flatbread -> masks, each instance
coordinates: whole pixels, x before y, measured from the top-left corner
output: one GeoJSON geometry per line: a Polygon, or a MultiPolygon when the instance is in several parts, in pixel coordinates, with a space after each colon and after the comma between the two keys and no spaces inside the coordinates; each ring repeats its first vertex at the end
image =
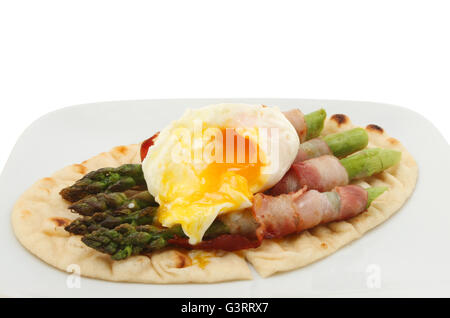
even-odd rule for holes
{"type": "MultiPolygon", "coordinates": [[[[123,261],[114,261],[108,256],[86,246],[81,241],[81,236],[71,235],[63,228],[78,216],[67,209],[69,204],[58,195],[61,189],[70,185],[90,171],[105,167],[116,167],[126,163],[139,163],[139,145],[119,146],[108,152],[102,153],[80,164],[75,164],[62,169],[51,176],[38,181],[25,192],[15,204],[12,215],[12,224],[16,235],[22,245],[32,253],[47,263],[64,271],[69,271],[78,265],[82,276],[114,281],[146,283],[209,283],[226,281],[252,279],[249,262],[261,276],[266,277],[278,272],[300,268],[331,254],[343,246],[360,237],[369,230],[386,220],[402,206],[415,187],[418,171],[415,161],[399,141],[389,136],[377,125],[369,125],[366,129],[369,134],[369,147],[383,147],[402,151],[401,163],[373,177],[355,183],[364,186],[388,186],[389,190],[375,200],[367,211],[349,220],[318,226],[310,230],[278,240],[265,240],[259,248],[246,250],[235,253],[220,251],[189,251],[181,249],[171,249],[146,255],[133,256],[123,261]]],[[[355,127],[345,115],[334,115],[326,121],[323,136],[355,127]]]]}

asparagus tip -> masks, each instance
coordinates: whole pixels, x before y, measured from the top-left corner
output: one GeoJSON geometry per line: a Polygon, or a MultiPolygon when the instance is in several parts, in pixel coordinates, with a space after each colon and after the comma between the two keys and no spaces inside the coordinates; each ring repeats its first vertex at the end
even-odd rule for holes
{"type": "Polygon", "coordinates": [[[388,187],[382,186],[377,186],[379,187],[375,187],[367,188],[366,190],[368,193],[368,199],[366,208],[368,208],[374,200],[386,191],[388,190],[388,187]]]}

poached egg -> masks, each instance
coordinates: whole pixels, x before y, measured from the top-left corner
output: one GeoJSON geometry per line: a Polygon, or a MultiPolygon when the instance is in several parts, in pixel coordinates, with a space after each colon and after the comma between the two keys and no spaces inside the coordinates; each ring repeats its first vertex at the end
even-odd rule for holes
{"type": "Polygon", "coordinates": [[[159,204],[157,219],[162,226],[169,227],[180,224],[184,232],[189,238],[189,244],[199,243],[206,231],[218,215],[251,207],[253,194],[270,188],[280,180],[290,167],[296,156],[300,142],[295,129],[278,108],[260,105],[238,104],[218,104],[196,109],[188,109],[183,116],[162,130],[151,147],[142,163],[143,170],[148,189],[159,204]]]}

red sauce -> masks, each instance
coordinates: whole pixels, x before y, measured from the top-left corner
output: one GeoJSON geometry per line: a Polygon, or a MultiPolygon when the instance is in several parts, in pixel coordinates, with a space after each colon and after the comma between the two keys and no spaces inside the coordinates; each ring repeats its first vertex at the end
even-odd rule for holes
{"type": "Polygon", "coordinates": [[[140,150],[141,161],[143,161],[145,158],[148,152],[148,149],[153,145],[156,138],[159,134],[159,132],[158,132],[143,142],[142,142],[140,150]]]}
{"type": "Polygon", "coordinates": [[[234,251],[243,249],[254,248],[258,247],[262,242],[259,240],[250,240],[246,237],[241,235],[235,234],[224,234],[210,240],[203,241],[195,245],[190,245],[187,238],[178,238],[170,239],[169,243],[185,248],[192,249],[201,249],[205,250],[216,249],[228,251],[234,251]]]}

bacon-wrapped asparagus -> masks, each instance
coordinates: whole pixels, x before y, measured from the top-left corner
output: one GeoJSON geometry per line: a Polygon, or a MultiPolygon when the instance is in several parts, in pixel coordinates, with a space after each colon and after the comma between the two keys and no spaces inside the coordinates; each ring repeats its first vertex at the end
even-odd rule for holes
{"type": "Polygon", "coordinates": [[[382,187],[376,187],[365,189],[355,185],[348,185],[346,186],[338,187],[332,191],[321,193],[315,190],[310,190],[306,191],[303,189],[293,193],[276,196],[267,195],[260,193],[255,195],[253,207],[252,206],[253,214],[259,226],[257,230],[257,236],[260,238],[271,238],[282,237],[292,233],[297,233],[315,226],[321,224],[348,219],[364,211],[369,206],[373,199],[382,194],[388,188],[382,187]]]}
{"type": "Polygon", "coordinates": [[[327,155],[307,160],[303,162],[293,164],[291,168],[279,182],[271,189],[267,193],[273,195],[279,195],[297,191],[305,186],[309,189],[314,189],[322,192],[329,191],[337,186],[342,186],[348,184],[350,180],[367,177],[385,170],[397,164],[401,158],[401,152],[393,150],[377,148],[369,148],[340,160],[334,156],[327,155]]]}
{"type": "Polygon", "coordinates": [[[305,115],[298,109],[293,109],[283,113],[296,130],[300,140],[302,142],[319,136],[324,126],[324,122],[326,117],[326,111],[323,109],[321,109],[305,115]]]}
{"type": "Polygon", "coordinates": [[[355,128],[350,130],[334,134],[328,135],[322,138],[315,138],[307,141],[301,144],[300,145],[298,153],[294,163],[299,163],[306,160],[326,155],[333,155],[339,158],[345,157],[357,151],[364,149],[368,143],[368,134],[363,128],[355,128]]]}
{"type": "Polygon", "coordinates": [[[253,207],[247,210],[224,214],[218,219],[226,225],[228,233],[217,236],[193,246],[189,245],[187,237],[168,240],[171,244],[188,248],[201,249],[220,249],[231,251],[256,247],[260,245],[263,239],[277,238],[300,232],[321,224],[348,219],[366,210],[373,200],[388,189],[384,187],[372,187],[367,189],[354,185],[340,186],[332,191],[323,193],[313,190],[307,191],[303,189],[297,192],[278,196],[272,196],[259,193],[255,195],[253,207]]]}

